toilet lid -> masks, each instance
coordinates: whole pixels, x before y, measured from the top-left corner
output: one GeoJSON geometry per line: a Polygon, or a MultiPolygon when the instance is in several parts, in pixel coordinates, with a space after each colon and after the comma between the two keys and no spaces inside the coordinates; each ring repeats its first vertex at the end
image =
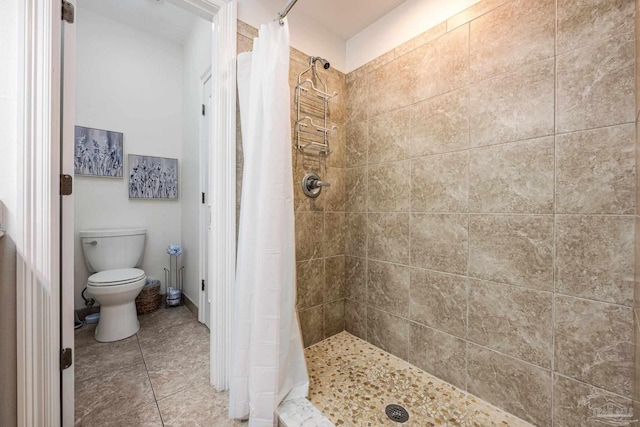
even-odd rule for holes
{"type": "Polygon", "coordinates": [[[121,285],[134,282],[144,278],[145,274],[143,270],[135,268],[126,268],[124,269],[109,270],[96,273],[89,277],[88,284],[94,286],[108,286],[121,285]]]}

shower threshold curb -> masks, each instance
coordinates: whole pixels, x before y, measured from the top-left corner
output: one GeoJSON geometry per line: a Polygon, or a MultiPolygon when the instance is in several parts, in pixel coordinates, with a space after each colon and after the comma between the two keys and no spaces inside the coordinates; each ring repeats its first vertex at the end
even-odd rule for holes
{"type": "Polygon", "coordinates": [[[335,427],[335,424],[325,417],[322,412],[315,407],[310,401],[305,398],[295,398],[297,399],[288,400],[281,403],[278,408],[277,413],[279,421],[278,427],[335,427]]]}

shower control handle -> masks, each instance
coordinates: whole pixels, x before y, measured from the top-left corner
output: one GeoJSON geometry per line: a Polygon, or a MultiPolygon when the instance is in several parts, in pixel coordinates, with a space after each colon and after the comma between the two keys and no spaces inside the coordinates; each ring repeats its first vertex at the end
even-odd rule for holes
{"type": "Polygon", "coordinates": [[[86,245],[90,245],[94,246],[98,244],[98,243],[95,239],[94,241],[86,242],[82,242],[86,245]]]}
{"type": "Polygon", "coordinates": [[[313,188],[325,187],[329,187],[332,185],[329,183],[324,181],[318,180],[312,180],[311,179],[310,184],[312,187],[313,188]]]}
{"type": "Polygon", "coordinates": [[[318,174],[311,172],[305,175],[302,180],[302,188],[303,192],[306,196],[311,198],[315,198],[319,196],[323,187],[330,187],[330,183],[321,180],[318,174]]]}

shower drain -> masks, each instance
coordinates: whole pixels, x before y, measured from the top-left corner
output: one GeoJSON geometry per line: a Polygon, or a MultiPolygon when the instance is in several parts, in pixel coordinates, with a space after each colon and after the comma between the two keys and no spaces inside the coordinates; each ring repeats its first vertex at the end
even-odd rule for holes
{"type": "Polygon", "coordinates": [[[406,409],[401,406],[394,404],[389,404],[385,409],[385,413],[389,419],[395,422],[402,423],[406,422],[409,418],[409,414],[406,409]]]}

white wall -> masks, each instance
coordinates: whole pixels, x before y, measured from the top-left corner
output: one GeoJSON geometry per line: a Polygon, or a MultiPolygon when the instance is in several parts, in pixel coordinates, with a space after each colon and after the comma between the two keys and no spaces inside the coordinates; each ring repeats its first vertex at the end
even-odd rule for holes
{"type": "MultiPolygon", "coordinates": [[[[322,57],[328,59],[332,67],[342,72],[346,71],[346,56],[345,41],[337,35],[308,16],[301,13],[299,8],[294,7],[289,14],[290,40],[291,46],[307,54],[322,57]]],[[[238,0],[238,19],[259,29],[261,25],[274,20],[285,5],[287,0],[238,0]]],[[[309,0],[313,2],[322,0],[309,0]]]]}
{"type": "Polygon", "coordinates": [[[184,68],[183,87],[182,162],[182,196],[181,231],[183,246],[183,260],[185,267],[185,278],[184,289],[185,295],[197,306],[200,286],[199,261],[199,210],[201,206],[201,197],[199,173],[200,169],[200,128],[202,119],[201,110],[203,88],[202,75],[211,67],[212,42],[212,24],[202,19],[198,19],[183,46],[183,62],[184,68]]]}
{"type": "Polygon", "coordinates": [[[18,65],[18,1],[4,0],[0,2],[0,128],[1,132],[0,139],[0,202],[0,222],[3,228],[7,229],[9,235],[13,235],[17,232],[15,228],[17,211],[17,155],[18,139],[17,130],[18,94],[17,90],[18,84],[18,77],[17,73],[18,65]]]}
{"type": "Polygon", "coordinates": [[[346,65],[345,72],[350,72],[429,29],[476,3],[481,0],[442,0],[438,1],[412,0],[407,0],[395,9],[384,16],[377,21],[354,36],[346,42],[346,65]]]}
{"type": "Polygon", "coordinates": [[[98,228],[147,227],[147,239],[142,269],[149,275],[164,281],[163,267],[168,266],[167,246],[171,243],[181,243],[181,202],[160,200],[129,200],[128,195],[128,154],[139,154],[175,158],[179,158],[179,171],[183,168],[181,163],[182,89],[183,70],[181,46],[167,42],[133,28],[93,13],[80,7],[77,13],[76,125],[124,132],[125,175],[123,179],[96,178],[76,176],[74,189],[75,209],[75,268],[76,308],[85,307],[80,295],[89,274],[86,268],[78,235],[79,230],[98,228]]]}

